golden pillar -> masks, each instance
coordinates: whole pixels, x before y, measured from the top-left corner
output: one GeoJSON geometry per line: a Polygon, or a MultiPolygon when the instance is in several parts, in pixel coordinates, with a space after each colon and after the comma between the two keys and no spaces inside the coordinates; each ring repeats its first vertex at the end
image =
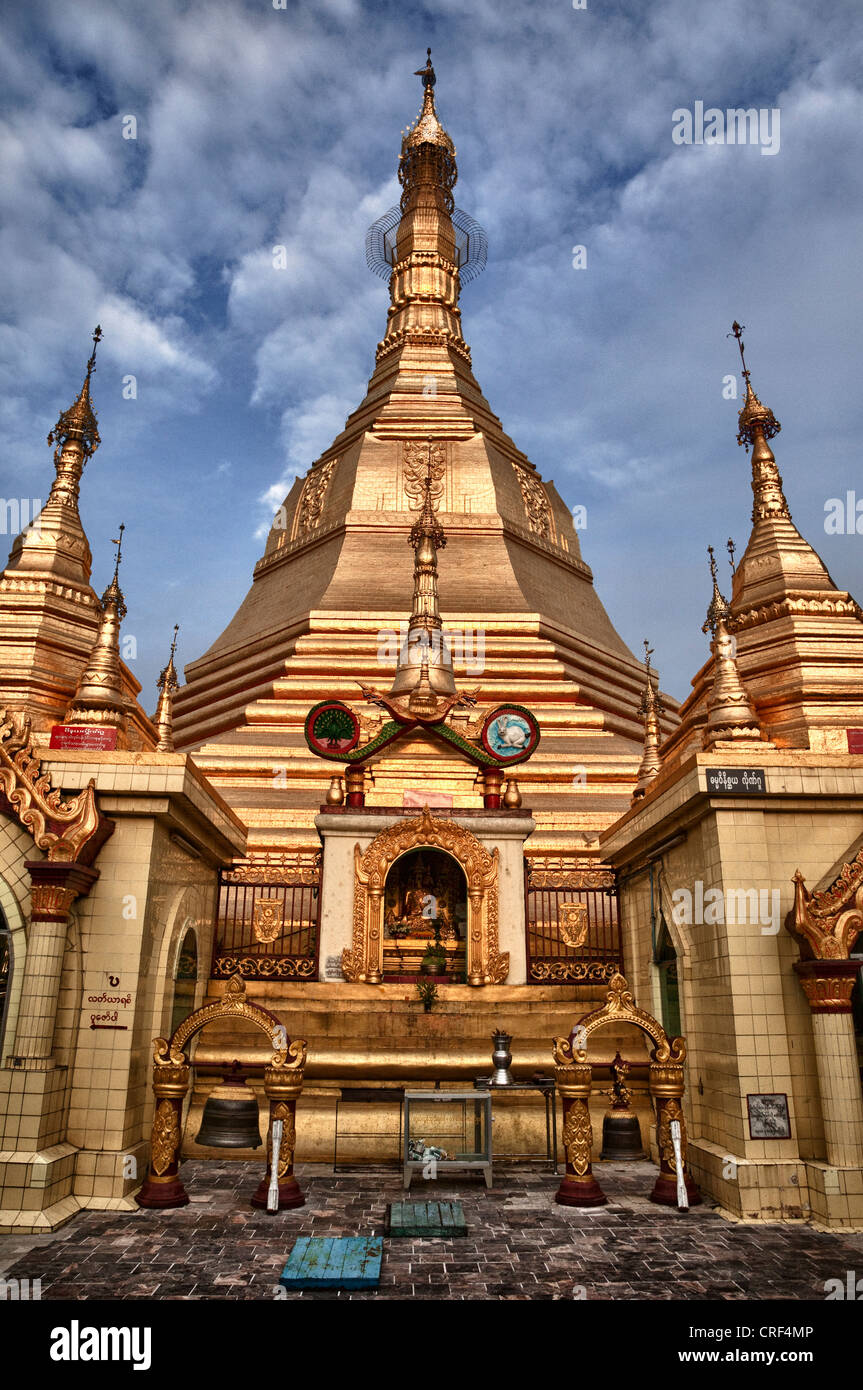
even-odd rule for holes
{"type": "Polygon", "coordinates": [[[153,1084],[155,1107],[152,1130],[150,1163],[146,1179],[135,1199],[138,1205],[144,1208],[173,1208],[188,1205],[189,1199],[179,1175],[183,1103],[189,1087],[189,1066],[183,1062],[154,1065],[153,1084]]]}
{"type": "Polygon", "coordinates": [[[266,1210],[272,1174],[273,1140],[273,1122],[282,1120],[283,1129],[277,1169],[278,1193],[278,1210],[300,1207],[305,1204],[305,1198],[293,1173],[296,1138],[296,1102],[303,1087],[305,1053],[304,1049],[297,1065],[267,1067],[265,1071],[265,1090],[269,1103],[269,1118],[267,1148],[267,1167],[265,1175],[251,1199],[251,1206],[266,1210]]]}
{"type": "Polygon", "coordinates": [[[849,958],[863,926],[863,856],[859,853],[827,889],[810,894],[799,870],[794,874],[795,904],[785,925],[800,944],[802,958],[793,964],[810,1006],[819,1089],[828,1163],[837,1167],[863,1167],[863,1101],[850,998],[860,969],[860,962],[849,958]]]}
{"type": "Polygon", "coordinates": [[[25,861],[31,877],[31,913],[21,999],[13,1054],[15,1066],[35,1070],[50,1070],[54,1065],[52,1054],[59,995],[70,912],[77,897],[86,894],[99,875],[97,870],[71,862],[54,862],[47,860],[25,861]]]}
{"type": "Polygon", "coordinates": [[[590,1207],[606,1204],[607,1199],[592,1173],[591,1158],[593,1136],[589,1105],[592,1083],[592,1068],[585,1060],[585,1052],[577,1050],[574,1054],[569,1040],[555,1039],[554,1053],[557,1090],[562,1102],[563,1126],[563,1143],[566,1161],[566,1171],[555,1199],[559,1204],[580,1207],[590,1207]]]}
{"type": "Polygon", "coordinates": [[[649,1067],[649,1090],[657,1105],[657,1135],[660,1163],[660,1170],[649,1199],[657,1204],[678,1206],[677,1179],[677,1162],[675,1157],[671,1126],[675,1120],[680,1124],[680,1145],[683,1174],[689,1205],[698,1205],[702,1201],[698,1188],[686,1171],[686,1131],[682,1103],[685,1086],[682,1062],[659,1062],[652,1060],[649,1067]]]}
{"type": "Polygon", "coordinates": [[[828,1165],[839,1167],[863,1167],[863,1102],[851,1005],[851,994],[860,970],[860,961],[835,959],[831,960],[800,960],[794,966],[810,1005],[817,1072],[828,1165]]]}

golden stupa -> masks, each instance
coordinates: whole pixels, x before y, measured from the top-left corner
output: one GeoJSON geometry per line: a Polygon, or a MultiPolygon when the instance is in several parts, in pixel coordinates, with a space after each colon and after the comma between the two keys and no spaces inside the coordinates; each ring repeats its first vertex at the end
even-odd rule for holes
{"type": "MultiPolygon", "coordinates": [[[[186,684],[174,699],[175,746],[194,751],[195,761],[249,828],[249,855],[318,848],[314,817],[325,797],[327,770],[305,745],[302,723],[311,704],[325,697],[350,701],[372,728],[379,711],[362,700],[362,687],[390,685],[410,608],[413,559],[407,539],[424,503],[426,479],[448,546],[439,563],[439,604],[459,688],[475,688],[479,710],[508,700],[532,708],[542,728],[542,747],[520,771],[520,791],[538,823],[527,852],[595,854],[598,833],[627,808],[642,756],[642,668],[616,631],[598,597],[567,505],[504,431],[473,375],[458,302],[467,259],[454,219],[455,148],[436,113],[431,60],[423,70],[424,100],[419,120],[404,134],[399,165],[402,198],[387,241],[390,305],[367,394],[331,445],[292,488],[277,514],[246,599],[210,650],[186,667],[186,684]]],[[[371,770],[366,805],[398,806],[413,789],[456,808],[480,805],[476,770],[418,730],[371,770]]],[[[466,711],[452,721],[470,735],[473,717],[466,711]]],[[[665,729],[673,727],[675,702],[668,700],[665,729]]]]}

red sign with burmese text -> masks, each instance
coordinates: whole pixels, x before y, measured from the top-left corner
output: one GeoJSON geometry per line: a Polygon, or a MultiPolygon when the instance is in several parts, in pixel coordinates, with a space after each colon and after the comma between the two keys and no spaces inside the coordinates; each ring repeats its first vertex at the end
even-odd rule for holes
{"type": "Polygon", "coordinates": [[[118,734],[117,728],[102,728],[90,726],[56,725],[51,729],[50,747],[54,749],[81,749],[111,751],[116,749],[118,734]]]}

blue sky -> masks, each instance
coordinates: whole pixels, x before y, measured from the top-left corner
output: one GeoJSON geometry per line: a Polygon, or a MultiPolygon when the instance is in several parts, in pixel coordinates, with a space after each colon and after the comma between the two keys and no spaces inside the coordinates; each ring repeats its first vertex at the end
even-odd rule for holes
{"type": "Polygon", "coordinates": [[[200,655],[227,623],[247,590],[273,508],[337,433],[363,394],[386,319],[387,287],[365,269],[364,229],[396,201],[399,132],[420,110],[419,68],[432,45],[439,112],[459,151],[457,199],[489,232],[489,269],[463,292],[464,326],[479,381],[506,429],[569,504],[588,507],[582,548],[613,621],[634,650],[649,635],[665,688],[681,699],[708,650],[700,630],[710,593],[705,548],[733,536],[742,550],[750,529],[749,459],[735,443],[737,403],[723,398],[723,379],[739,365],[729,325],[742,321],[755,387],[784,425],[774,445],[795,522],[821,553],[836,582],[863,600],[863,536],[824,534],[825,501],[863,488],[860,374],[863,14],[855,0],[815,9],[808,0],[662,0],[513,2],[316,0],[275,10],[271,0],[27,0],[7,0],[0,65],[3,309],[0,336],[1,495],[45,498],[53,473],[45,435],[79,388],[95,322],[105,331],[92,388],[104,444],[85,470],[81,508],[100,592],[111,573],[111,535],[126,521],[123,580],[147,709],[177,620],[183,663],[200,655]],[[696,103],[781,110],[779,153],[764,157],[756,145],[677,146],[671,139],[673,111],[696,103]],[[289,270],[273,276],[272,245],[288,246],[289,270]],[[587,247],[587,269],[572,269],[572,246],[587,247]],[[137,140],[123,139],[123,116],[137,119],[137,140]],[[137,377],[137,399],[122,399],[126,375],[137,377]]]}

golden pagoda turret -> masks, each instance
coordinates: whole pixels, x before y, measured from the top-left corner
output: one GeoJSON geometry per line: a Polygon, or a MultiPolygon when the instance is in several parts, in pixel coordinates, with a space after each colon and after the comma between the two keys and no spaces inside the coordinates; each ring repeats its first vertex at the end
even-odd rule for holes
{"type": "Polygon", "coordinates": [[[747,547],[735,573],[727,628],[737,639],[737,663],[762,726],[779,745],[847,750],[846,728],[859,727],[863,714],[863,612],[850,594],[837,588],[820,556],[793,524],[781,477],[770,442],[782,429],[772,410],[756,395],[745,359],[741,325],[736,321],[731,328],[740,352],[745,393],[738,420],[738,444],[752,451],[753,526],[747,547]]]}
{"type": "Polygon", "coordinates": [[[640,708],[644,723],[644,750],[632,799],[637,800],[644,796],[650,783],[655,780],[661,768],[662,762],[660,752],[661,735],[659,718],[662,711],[661,698],[653,682],[650,659],[653,652],[646,638],[643,643],[645,651],[645,684],[640,708]]]}
{"type": "Polygon", "coordinates": [[[161,672],[157,683],[160,693],[156,711],[152,719],[158,733],[157,752],[174,752],[173,727],[173,695],[179,687],[179,683],[174,662],[179,625],[175,623],[172,643],[168,662],[161,672]]]}
{"type": "Polygon", "coordinates": [[[719,589],[716,562],[712,545],[708,546],[713,592],[702,631],[712,633],[713,683],[707,702],[708,716],[703,735],[704,748],[709,749],[729,742],[735,745],[762,742],[760,725],[737,668],[735,640],[729,632],[730,606],[719,589]]]}
{"type": "Polygon", "coordinates": [[[126,747],[126,704],[119,646],[120,628],[127,611],[118,576],[121,561],[122,537],[125,526],[121,524],[119,538],[111,542],[117,547],[114,574],[101,599],[101,613],[98,632],[86,666],[78,682],[74,698],[67,712],[64,723],[68,725],[89,725],[118,731],[117,747],[126,747]]]}

